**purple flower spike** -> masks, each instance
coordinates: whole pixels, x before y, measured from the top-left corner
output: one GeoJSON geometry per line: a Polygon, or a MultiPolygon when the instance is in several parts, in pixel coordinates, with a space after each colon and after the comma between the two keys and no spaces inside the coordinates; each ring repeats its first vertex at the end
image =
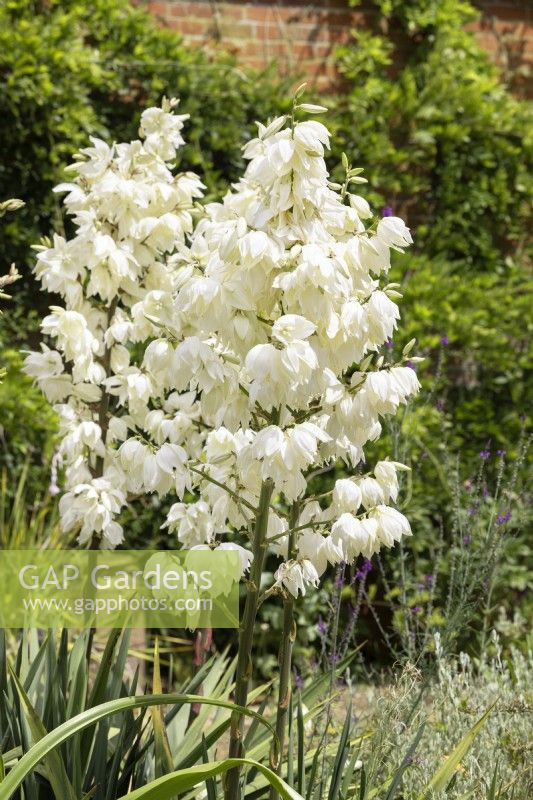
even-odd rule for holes
{"type": "Polygon", "coordinates": [[[497,451],[497,455],[501,458],[505,458],[506,454],[506,450],[504,449],[500,449],[497,451]]]}
{"type": "Polygon", "coordinates": [[[365,558],[361,566],[356,573],[356,578],[361,580],[365,579],[367,575],[373,568],[371,560],[365,558]]]}
{"type": "Polygon", "coordinates": [[[416,606],[411,609],[411,613],[414,615],[417,615],[421,613],[422,612],[422,608],[420,606],[416,606]]]}
{"type": "Polygon", "coordinates": [[[503,525],[507,523],[511,520],[512,516],[512,512],[510,511],[504,514],[499,514],[497,517],[497,522],[499,525],[503,525]]]}
{"type": "Polygon", "coordinates": [[[322,616],[319,616],[318,622],[317,625],[318,631],[321,636],[325,636],[327,632],[327,625],[322,616]]]}
{"type": "Polygon", "coordinates": [[[393,347],[393,340],[390,338],[388,338],[386,342],[386,346],[388,349],[392,349],[393,347]]]}
{"type": "Polygon", "coordinates": [[[449,344],[449,338],[446,334],[442,336],[440,340],[441,345],[446,346],[449,344]]]}
{"type": "Polygon", "coordinates": [[[340,562],[335,579],[335,589],[339,590],[343,588],[345,584],[345,562],[340,562]]]}
{"type": "Polygon", "coordinates": [[[382,212],[381,212],[383,217],[389,217],[394,216],[393,208],[390,206],[386,206],[382,208],[382,212]]]}
{"type": "Polygon", "coordinates": [[[471,543],[471,538],[469,535],[465,535],[463,538],[463,544],[467,546],[471,543]]]}
{"type": "Polygon", "coordinates": [[[487,460],[489,459],[491,455],[491,451],[489,450],[482,450],[479,454],[480,459],[483,460],[487,460]]]}

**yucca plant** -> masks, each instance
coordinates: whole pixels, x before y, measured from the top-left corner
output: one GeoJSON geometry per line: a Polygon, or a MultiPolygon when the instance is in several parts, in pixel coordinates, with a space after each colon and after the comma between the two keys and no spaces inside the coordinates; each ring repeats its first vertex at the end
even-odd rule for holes
{"type": "MultiPolygon", "coordinates": [[[[164,695],[159,691],[157,703],[152,695],[135,695],[140,690],[137,670],[130,681],[123,678],[128,655],[129,633],[112,630],[94,675],[86,656],[92,633],[86,630],[71,642],[66,630],[57,637],[51,632],[45,635],[35,630],[24,631],[13,659],[9,656],[5,632],[0,631],[0,750],[2,754],[1,776],[8,775],[0,790],[0,797],[14,796],[26,800],[78,800],[88,794],[96,800],[115,800],[132,788],[143,786],[158,774],[157,760],[160,730],[145,713],[150,706],[169,704],[168,712],[161,717],[166,737],[172,741],[173,762],[168,768],[191,766],[202,759],[203,746],[211,747],[228,727],[230,711],[235,707],[227,701],[234,664],[224,655],[213,657],[174,694],[164,695]],[[32,768],[23,774],[25,757],[47,739],[51,730],[61,745],[37,759],[32,768]],[[208,706],[227,710],[226,719],[217,721],[208,732],[208,706]],[[192,724],[188,725],[190,708],[193,702],[201,706],[192,724]],[[210,699],[193,694],[202,685],[210,699]],[[66,726],[67,735],[60,739],[66,726]]],[[[153,689],[160,688],[159,661],[157,657],[153,689]]]]}

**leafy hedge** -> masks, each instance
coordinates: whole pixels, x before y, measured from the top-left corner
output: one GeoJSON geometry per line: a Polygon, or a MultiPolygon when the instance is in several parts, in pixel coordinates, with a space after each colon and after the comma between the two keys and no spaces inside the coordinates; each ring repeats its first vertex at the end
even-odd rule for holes
{"type": "Polygon", "coordinates": [[[403,260],[395,279],[404,274],[402,312],[407,340],[416,336],[428,362],[423,373],[428,386],[437,371],[439,340],[445,335],[449,343],[443,377],[446,409],[455,444],[472,460],[484,446],[513,448],[533,385],[530,365],[532,324],[529,312],[532,285],[528,257],[528,235],[532,193],[533,117],[530,104],[513,97],[473,34],[464,27],[477,13],[469,3],[458,0],[376,0],[368,5],[377,14],[372,30],[354,30],[354,40],[339,49],[339,66],[346,79],[343,95],[338,99],[336,140],[338,149],[345,148],[353,163],[367,166],[372,189],[368,199],[405,217],[413,229],[417,256],[403,260]]]}
{"type": "Polygon", "coordinates": [[[472,34],[463,27],[478,14],[469,3],[458,0],[375,0],[370,4],[378,15],[377,34],[368,30],[354,30],[354,41],[339,50],[339,66],[347,81],[339,106],[341,117],[338,136],[354,162],[369,167],[376,202],[392,207],[416,228],[418,246],[430,257],[437,255],[460,262],[462,271],[490,271],[501,263],[502,255],[512,253],[525,242],[532,187],[533,121],[530,105],[513,97],[502,83],[498,71],[472,34]]]}
{"type": "Polygon", "coordinates": [[[0,173],[1,195],[22,197],[27,207],[1,229],[0,238],[0,264],[16,260],[22,264],[28,258],[29,244],[63,224],[51,188],[64,177],[61,171],[91,134],[127,141],[135,137],[142,108],[160,101],[162,95],[181,97],[181,109],[192,116],[185,135],[189,144],[182,153],[185,167],[199,167],[210,188],[225,186],[239,171],[243,139],[255,119],[268,117],[277,110],[284,95],[268,73],[259,75],[241,70],[230,55],[209,55],[196,48],[186,48],[175,31],[159,29],[152,15],[124,0],[5,0],[0,5],[0,138],[3,143],[0,173]]]}
{"type": "Polygon", "coordinates": [[[14,497],[19,487],[18,482],[26,464],[31,467],[23,483],[30,506],[44,495],[51,481],[51,464],[57,429],[57,416],[42,394],[31,386],[31,382],[21,371],[23,358],[18,351],[12,349],[2,350],[2,365],[7,371],[0,385],[0,473],[5,471],[7,477],[6,490],[10,498],[14,497]]]}

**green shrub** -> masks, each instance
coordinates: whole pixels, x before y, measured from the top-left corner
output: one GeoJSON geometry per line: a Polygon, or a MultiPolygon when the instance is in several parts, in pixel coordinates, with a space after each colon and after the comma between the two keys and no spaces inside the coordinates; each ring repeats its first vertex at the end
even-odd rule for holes
{"type": "Polygon", "coordinates": [[[150,13],[123,0],[6,0],[0,4],[0,137],[3,143],[0,177],[3,195],[22,197],[27,207],[5,224],[0,234],[0,263],[27,263],[30,245],[64,224],[51,187],[64,178],[63,169],[78,149],[87,145],[88,135],[125,140],[135,138],[140,114],[145,106],[159,102],[162,95],[181,97],[180,109],[192,115],[186,130],[187,146],[180,155],[183,168],[198,167],[210,190],[224,186],[237,175],[241,164],[241,147],[255,119],[264,119],[277,110],[284,94],[267,73],[260,76],[238,69],[231,55],[210,55],[197,48],[186,48],[175,31],[160,29],[150,13]]]}
{"type": "Polygon", "coordinates": [[[49,486],[51,477],[50,468],[57,429],[57,416],[38,388],[32,386],[31,380],[21,373],[22,357],[18,351],[1,349],[3,366],[7,371],[0,388],[0,471],[6,471],[8,477],[5,497],[16,495],[19,480],[24,472],[24,490],[29,507],[41,499],[49,486]]]}
{"type": "Polygon", "coordinates": [[[402,341],[394,345],[399,348],[413,337],[417,337],[419,350],[428,358],[421,371],[427,389],[435,393],[432,404],[447,413],[451,431],[449,444],[475,457],[481,449],[511,449],[518,439],[521,427],[520,416],[527,413],[527,398],[533,391],[533,377],[531,370],[533,322],[529,313],[533,283],[527,272],[508,259],[492,272],[466,273],[454,268],[454,264],[440,258],[417,257],[412,260],[402,288],[404,294],[403,305],[402,341]]]}
{"type": "Polygon", "coordinates": [[[477,15],[470,3],[459,0],[375,0],[370,4],[379,16],[378,34],[362,29],[354,32],[354,41],[339,51],[339,66],[347,81],[346,94],[339,103],[343,115],[338,132],[339,146],[346,150],[354,163],[369,165],[375,201],[391,207],[417,229],[417,245],[431,257],[437,254],[462,263],[462,271],[492,270],[504,254],[515,251],[526,230],[531,181],[532,130],[530,106],[514,98],[506,89],[489,57],[463,25],[477,15]]]}

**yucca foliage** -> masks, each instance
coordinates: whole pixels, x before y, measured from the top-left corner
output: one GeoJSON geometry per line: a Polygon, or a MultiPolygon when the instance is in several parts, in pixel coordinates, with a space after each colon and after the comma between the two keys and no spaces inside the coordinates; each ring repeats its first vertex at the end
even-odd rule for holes
{"type": "MultiPolygon", "coordinates": [[[[0,753],[1,800],[67,800],[89,797],[99,800],[114,800],[126,796],[143,797],[174,797],[208,780],[208,785],[215,790],[215,779],[237,765],[246,767],[246,797],[274,786],[282,798],[297,799],[301,795],[267,766],[275,730],[264,714],[271,686],[264,684],[251,693],[251,709],[239,708],[229,701],[235,662],[222,655],[211,659],[176,692],[163,693],[159,651],[157,644],[153,652],[153,694],[140,693],[138,668],[130,679],[124,679],[129,649],[129,635],[116,630],[111,633],[95,664],[87,661],[88,650],[96,652],[90,630],[72,639],[65,630],[59,636],[25,630],[17,647],[3,632],[0,636],[0,753]],[[221,759],[217,753],[220,740],[229,729],[231,713],[236,711],[249,719],[245,737],[246,759],[221,759]]],[[[303,693],[298,705],[300,734],[325,707],[322,698],[329,679],[325,674],[303,693]]],[[[301,759],[298,771],[300,785],[314,755],[303,748],[303,739],[297,744],[301,759]]],[[[338,675],[346,665],[339,665],[338,675]]]]}
{"type": "MultiPolygon", "coordinates": [[[[130,787],[142,786],[156,774],[158,753],[155,718],[146,713],[150,703],[149,695],[140,694],[138,668],[128,680],[125,676],[130,634],[112,630],[102,651],[95,647],[90,630],[72,638],[65,630],[58,635],[30,630],[24,632],[17,647],[13,648],[13,641],[0,632],[0,750],[3,755],[4,770],[9,774],[24,753],[28,752],[50,732],[57,732],[74,719],[78,718],[78,727],[70,728],[63,746],[37,761],[35,771],[29,771],[16,795],[27,800],[46,800],[83,797],[88,793],[97,800],[113,800],[127,793],[130,787]],[[93,654],[93,661],[89,662],[87,655],[89,648],[93,654]]],[[[202,755],[202,735],[209,712],[202,708],[188,729],[191,700],[169,703],[168,711],[162,717],[168,739],[172,742],[176,767],[195,763],[202,755]]],[[[192,696],[201,684],[209,692],[212,703],[227,703],[231,682],[231,664],[227,658],[222,657],[207,663],[192,679],[179,687],[179,696],[192,696]]],[[[214,726],[219,736],[227,726],[226,722],[214,726]]],[[[209,747],[213,737],[206,731],[205,746],[209,747]]],[[[160,694],[159,707],[166,703],[167,697],[160,694]]]]}

